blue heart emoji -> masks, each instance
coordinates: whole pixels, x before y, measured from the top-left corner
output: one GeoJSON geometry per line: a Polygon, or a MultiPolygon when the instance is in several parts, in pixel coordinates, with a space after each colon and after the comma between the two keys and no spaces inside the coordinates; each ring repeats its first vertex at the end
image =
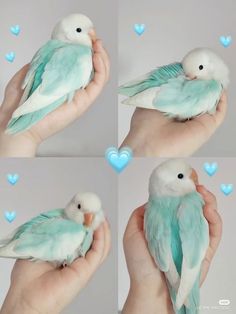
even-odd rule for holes
{"type": "Polygon", "coordinates": [[[210,176],[213,176],[216,172],[218,169],[218,165],[215,161],[214,163],[205,163],[204,165],[204,169],[206,173],[210,176]]]}
{"type": "Polygon", "coordinates": [[[133,156],[131,148],[125,147],[118,151],[115,147],[110,147],[112,148],[108,148],[105,154],[105,157],[106,159],[113,168],[113,169],[119,173],[124,170],[132,159],[133,156]]]}
{"type": "Polygon", "coordinates": [[[13,63],[15,59],[15,53],[13,52],[9,52],[11,53],[7,53],[5,56],[6,60],[9,62],[13,63]]]}
{"type": "Polygon", "coordinates": [[[221,185],[220,187],[222,192],[227,196],[232,193],[233,189],[233,184],[221,184],[221,185]]]}
{"type": "Polygon", "coordinates": [[[134,26],[134,30],[137,35],[141,36],[144,32],[146,27],[145,24],[135,24],[134,26]]]}
{"type": "Polygon", "coordinates": [[[14,185],[18,182],[19,178],[19,175],[17,174],[7,174],[7,178],[8,182],[12,185],[14,185]]]}
{"type": "Polygon", "coordinates": [[[10,223],[14,221],[16,217],[16,212],[10,212],[6,211],[4,214],[6,220],[10,223]]]}
{"type": "Polygon", "coordinates": [[[11,26],[10,30],[13,35],[18,36],[19,35],[21,30],[19,25],[13,25],[15,26],[11,26]]]}
{"type": "Polygon", "coordinates": [[[231,36],[226,36],[228,37],[222,36],[220,38],[220,42],[225,48],[229,47],[230,43],[231,45],[232,40],[231,36]]]}

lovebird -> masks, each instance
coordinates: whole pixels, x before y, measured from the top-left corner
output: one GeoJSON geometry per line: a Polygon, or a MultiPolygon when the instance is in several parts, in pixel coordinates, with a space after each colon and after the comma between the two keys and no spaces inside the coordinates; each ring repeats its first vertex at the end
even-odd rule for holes
{"type": "Polygon", "coordinates": [[[176,314],[198,314],[200,302],[199,297],[201,265],[209,245],[209,226],[203,214],[204,201],[202,197],[196,190],[196,185],[198,182],[196,171],[191,168],[185,161],[181,160],[171,159],[161,164],[152,172],[149,183],[149,198],[146,208],[144,218],[144,228],[149,250],[157,266],[165,275],[174,310],[176,314]]]}
{"type": "Polygon", "coordinates": [[[49,262],[59,267],[60,266],[70,265],[73,261],[79,257],[84,257],[92,244],[94,231],[99,227],[104,220],[104,213],[101,206],[101,202],[97,195],[92,193],[87,192],[85,193],[77,193],[64,209],[55,209],[41,214],[33,218],[19,227],[11,234],[4,239],[0,239],[0,257],[19,259],[25,259],[33,261],[44,261],[49,262]]]}
{"type": "Polygon", "coordinates": [[[80,89],[84,89],[92,79],[94,74],[92,57],[93,57],[92,45],[96,38],[95,30],[92,23],[89,18],[81,14],[72,14],[59,21],[53,30],[51,39],[36,53],[31,62],[30,67],[22,86],[24,90],[19,106],[13,113],[12,117],[7,126],[6,132],[10,134],[18,133],[28,129],[58,107],[65,102],[70,102],[73,98],[75,92],[80,89]]]}
{"type": "Polygon", "coordinates": [[[211,50],[207,48],[198,48],[191,51],[183,58],[182,62],[177,62],[157,68],[139,79],[123,85],[119,89],[119,93],[128,97],[122,102],[125,104],[143,108],[154,109],[158,110],[168,117],[182,121],[187,120],[205,113],[214,114],[221,96],[223,90],[226,89],[229,83],[229,70],[223,60],[211,50]]]}

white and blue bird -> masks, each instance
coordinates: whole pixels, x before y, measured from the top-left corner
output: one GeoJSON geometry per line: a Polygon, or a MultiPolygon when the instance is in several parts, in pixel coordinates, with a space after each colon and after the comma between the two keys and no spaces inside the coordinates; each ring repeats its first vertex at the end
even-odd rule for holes
{"type": "Polygon", "coordinates": [[[77,193],[65,208],[52,210],[41,214],[33,218],[19,227],[12,233],[4,239],[0,239],[0,257],[19,259],[25,259],[33,261],[41,261],[50,262],[57,266],[66,265],[70,265],[73,261],[79,257],[84,257],[87,252],[90,248],[93,240],[93,233],[101,224],[104,220],[104,213],[102,209],[101,202],[97,195],[93,193],[85,192],[87,193],[77,193]]]}
{"type": "Polygon", "coordinates": [[[223,91],[226,89],[229,83],[229,69],[221,58],[211,50],[207,48],[196,48],[187,54],[182,61],[159,67],[142,77],[138,79],[123,85],[119,89],[119,93],[128,97],[122,103],[142,108],[154,109],[158,110],[168,117],[180,120],[186,120],[205,113],[214,114],[223,91]]]}
{"type": "Polygon", "coordinates": [[[196,185],[198,180],[196,172],[183,160],[172,159],[160,164],[153,172],[150,178],[149,187],[149,199],[145,209],[144,224],[145,233],[150,252],[157,266],[165,275],[171,298],[174,310],[176,314],[195,314],[199,313],[200,298],[199,297],[201,268],[202,261],[205,257],[209,244],[209,226],[203,214],[203,210],[204,202],[201,195],[196,190],[196,185]]]}
{"type": "Polygon", "coordinates": [[[93,42],[96,38],[96,36],[93,24],[89,18],[81,14],[71,14],[60,21],[55,27],[52,34],[52,38],[36,53],[31,62],[30,67],[22,86],[24,92],[18,107],[13,113],[12,117],[8,124],[6,132],[10,134],[18,133],[27,130],[65,102],[70,102],[77,90],[85,88],[89,83],[93,77],[93,63],[92,59],[93,55],[92,46],[93,42]]]}

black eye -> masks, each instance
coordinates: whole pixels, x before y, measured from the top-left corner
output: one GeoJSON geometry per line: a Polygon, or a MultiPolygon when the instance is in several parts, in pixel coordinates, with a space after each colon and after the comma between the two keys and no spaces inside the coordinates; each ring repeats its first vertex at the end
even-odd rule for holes
{"type": "Polygon", "coordinates": [[[76,30],[78,33],[82,32],[82,29],[81,28],[77,28],[76,30]]]}
{"type": "Polygon", "coordinates": [[[181,173],[179,173],[177,177],[179,178],[177,179],[183,179],[184,177],[185,176],[181,173]]]}
{"type": "Polygon", "coordinates": [[[203,70],[204,66],[203,68],[203,65],[199,65],[199,70],[203,70]]]}
{"type": "Polygon", "coordinates": [[[81,209],[81,204],[78,204],[77,208],[78,206],[78,209],[81,209]]]}

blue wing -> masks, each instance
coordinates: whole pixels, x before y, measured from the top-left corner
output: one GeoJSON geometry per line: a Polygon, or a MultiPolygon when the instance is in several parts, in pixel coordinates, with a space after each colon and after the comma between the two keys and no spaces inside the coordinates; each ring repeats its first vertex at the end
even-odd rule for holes
{"type": "Polygon", "coordinates": [[[175,63],[167,65],[158,68],[152,71],[143,77],[141,78],[126,84],[122,85],[119,89],[119,93],[130,97],[142,92],[147,89],[160,86],[167,83],[169,79],[171,79],[177,77],[181,75],[184,75],[183,69],[181,63],[175,63]]]}
{"type": "Polygon", "coordinates": [[[183,76],[171,80],[167,84],[163,85],[160,89],[156,94],[156,96],[153,100],[153,107],[171,117],[178,117],[182,119],[187,119],[198,115],[207,112],[214,113],[216,109],[218,103],[222,92],[222,87],[220,83],[214,80],[188,80],[183,76]]]}
{"type": "Polygon", "coordinates": [[[154,259],[159,267],[161,271],[167,272],[169,269],[171,261],[170,258],[170,254],[172,246],[172,224],[174,212],[175,212],[179,205],[179,198],[162,197],[164,198],[159,198],[149,199],[149,201],[145,213],[145,231],[149,249],[154,259]]]}
{"type": "Polygon", "coordinates": [[[23,103],[14,113],[8,125],[7,132],[12,134],[20,132],[30,128],[34,124],[40,120],[67,100],[72,98],[75,91],[86,86],[92,78],[93,71],[92,66],[92,52],[90,48],[81,45],[67,44],[51,49],[52,44],[49,45],[48,51],[45,47],[40,53],[39,51],[32,63],[31,68],[25,80],[26,89],[23,98],[23,103]]]}

